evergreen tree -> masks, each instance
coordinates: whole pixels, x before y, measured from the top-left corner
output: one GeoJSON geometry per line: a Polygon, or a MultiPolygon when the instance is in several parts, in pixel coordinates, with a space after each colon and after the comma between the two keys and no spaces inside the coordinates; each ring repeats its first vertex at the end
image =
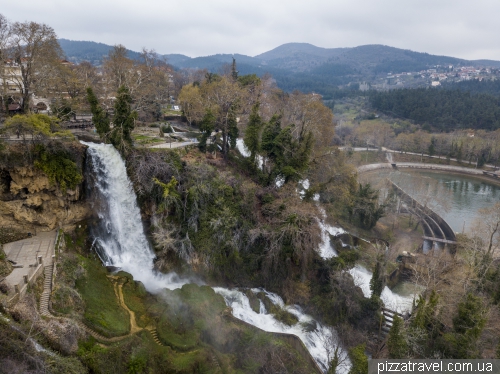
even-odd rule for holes
{"type": "Polygon", "coordinates": [[[435,290],[432,289],[428,302],[425,297],[420,296],[417,305],[415,317],[413,318],[411,323],[412,327],[413,327],[433,332],[437,323],[436,318],[437,309],[439,297],[435,290]]]}
{"type": "Polygon", "coordinates": [[[236,69],[236,62],[234,57],[233,57],[231,73],[231,77],[232,77],[234,81],[238,80],[238,71],[236,69]]]}
{"type": "Polygon", "coordinates": [[[339,347],[337,346],[334,351],[334,357],[330,360],[329,367],[327,373],[328,374],[335,374],[336,372],[336,370],[339,364],[339,357],[338,353],[339,347]]]}
{"type": "Polygon", "coordinates": [[[227,128],[228,142],[231,149],[235,149],[237,140],[239,135],[239,131],[237,126],[236,113],[234,109],[233,108],[228,112],[227,128]]]}
{"type": "Polygon", "coordinates": [[[256,159],[256,156],[260,150],[260,133],[262,126],[262,121],[260,116],[258,112],[259,110],[259,103],[257,102],[252,108],[251,113],[249,117],[249,121],[245,130],[244,143],[246,147],[250,152],[250,160],[254,163],[256,159]]]}
{"type": "Polygon", "coordinates": [[[108,116],[106,112],[102,108],[99,103],[91,87],[87,87],[87,99],[90,105],[92,114],[93,116],[92,120],[98,134],[103,139],[109,134],[110,130],[110,121],[108,116]]]}
{"type": "Polygon", "coordinates": [[[361,227],[368,230],[374,227],[379,218],[381,218],[384,214],[384,206],[378,204],[379,195],[378,191],[373,189],[369,183],[363,184],[360,183],[358,189],[354,195],[354,199],[349,209],[350,220],[353,221],[361,227]]]}
{"type": "Polygon", "coordinates": [[[203,152],[205,152],[207,148],[206,144],[208,139],[213,131],[215,127],[215,123],[216,119],[214,114],[213,113],[210,109],[207,109],[203,118],[200,124],[200,129],[202,132],[202,136],[198,145],[199,149],[203,152]]]}
{"type": "Polygon", "coordinates": [[[408,346],[405,337],[403,320],[398,316],[394,314],[393,324],[389,332],[387,343],[389,354],[389,358],[394,359],[402,359],[407,357],[408,346]]]}
{"type": "Polygon", "coordinates": [[[365,353],[365,345],[364,343],[349,349],[349,357],[351,361],[352,365],[351,370],[350,368],[349,374],[368,374],[368,358],[365,353]]]}
{"type": "Polygon", "coordinates": [[[486,311],[483,305],[480,297],[469,293],[465,298],[458,306],[457,314],[453,319],[453,333],[445,335],[445,339],[450,345],[448,353],[450,357],[461,359],[466,359],[479,358],[479,353],[476,344],[486,324],[486,311]]]}
{"type": "Polygon", "coordinates": [[[383,265],[381,259],[377,259],[377,261],[375,265],[372,277],[370,281],[370,288],[372,291],[372,295],[370,296],[374,299],[379,299],[383,290],[384,286],[384,276],[383,265]]]}
{"type": "Polygon", "coordinates": [[[311,132],[306,132],[302,139],[298,140],[293,137],[292,132],[294,125],[288,126],[282,129],[280,116],[274,115],[262,132],[261,148],[265,157],[270,163],[267,168],[268,176],[268,184],[274,183],[277,177],[283,177],[286,183],[290,181],[298,181],[301,177],[301,173],[308,169],[313,143],[313,136],[311,132]]]}
{"type": "Polygon", "coordinates": [[[124,86],[120,86],[117,93],[117,98],[115,102],[115,115],[113,119],[113,129],[111,135],[111,141],[114,146],[122,152],[132,145],[132,140],[131,133],[134,127],[135,121],[137,117],[137,113],[131,110],[132,99],[128,89],[124,86]]]}

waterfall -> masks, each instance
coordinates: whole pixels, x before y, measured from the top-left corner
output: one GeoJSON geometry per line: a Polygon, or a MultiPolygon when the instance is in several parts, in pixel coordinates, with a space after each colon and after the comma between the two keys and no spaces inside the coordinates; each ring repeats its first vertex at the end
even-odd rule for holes
{"type": "MultiPolygon", "coordinates": [[[[243,293],[236,290],[230,290],[223,288],[215,287],[214,290],[225,298],[226,304],[232,308],[232,314],[239,319],[266,331],[293,334],[299,337],[320,367],[326,372],[329,365],[329,354],[328,350],[339,344],[335,330],[322,325],[316,321],[310,316],[304,313],[298,305],[285,305],[281,297],[276,294],[267,291],[263,289],[252,289],[251,291],[255,293],[264,292],[268,299],[274,304],[294,315],[299,320],[294,326],[289,326],[278,321],[270,314],[268,314],[263,304],[260,300],[260,309],[258,314],[251,308],[249,298],[243,293]],[[308,330],[307,326],[313,326],[308,330]]],[[[350,367],[350,362],[346,351],[339,348],[339,356],[341,364],[337,370],[338,373],[348,372],[350,367]]]]}
{"type": "Polygon", "coordinates": [[[163,288],[176,289],[190,281],[181,279],[176,273],[164,274],[158,273],[153,270],[153,260],[155,256],[145,235],[139,208],[136,200],[136,196],[126,172],[125,165],[118,151],[112,145],[81,142],[88,146],[88,165],[92,173],[93,183],[88,183],[89,195],[98,218],[97,223],[91,227],[91,233],[95,240],[94,245],[99,256],[106,266],[115,266],[131,274],[135,280],[141,281],[149,291],[154,292],[163,288]]]}
{"type": "MultiPolygon", "coordinates": [[[[402,313],[407,311],[411,311],[413,300],[416,295],[412,294],[406,296],[400,295],[394,292],[385,285],[381,298],[386,307],[402,313]]],[[[337,252],[331,247],[329,235],[338,235],[345,232],[343,229],[327,225],[323,221],[319,221],[322,234],[322,242],[319,249],[319,253],[322,258],[327,259],[338,256],[337,252]]],[[[361,265],[357,265],[348,271],[353,278],[355,285],[361,289],[364,296],[368,298],[371,296],[370,281],[373,274],[361,265]]],[[[326,215],[323,210],[322,212],[325,217],[326,215]]]]}
{"type": "MultiPolygon", "coordinates": [[[[394,292],[385,285],[381,295],[381,298],[387,308],[394,310],[400,313],[409,312],[412,308],[413,300],[416,295],[412,294],[405,296],[400,295],[394,292]]],[[[363,295],[367,298],[371,297],[370,282],[373,274],[361,265],[357,265],[348,271],[353,277],[355,285],[361,288],[363,295]]]]}
{"type": "MultiPolygon", "coordinates": [[[[94,238],[94,246],[104,265],[117,267],[131,274],[135,280],[142,282],[148,291],[154,293],[164,288],[175,289],[193,281],[188,279],[184,279],[173,273],[165,274],[154,271],[153,260],[155,256],[145,235],[136,196],[126,172],[125,164],[117,150],[111,145],[81,142],[88,146],[88,169],[91,173],[88,188],[93,207],[98,216],[97,223],[92,226],[91,233],[94,238]]],[[[266,331],[296,334],[304,343],[315,360],[325,371],[328,367],[328,348],[337,345],[335,331],[319,324],[311,317],[303,313],[299,306],[285,306],[282,299],[277,295],[261,289],[255,292],[265,292],[267,297],[276,305],[286,309],[298,318],[299,323],[291,327],[283,324],[269,314],[261,301],[259,314],[254,312],[246,295],[240,291],[217,287],[213,289],[223,297],[227,305],[232,307],[234,316],[266,331]],[[306,331],[305,324],[316,326],[310,331],[306,331]]],[[[350,365],[346,352],[340,351],[341,357],[345,360],[338,372],[347,372],[350,365]]]]}

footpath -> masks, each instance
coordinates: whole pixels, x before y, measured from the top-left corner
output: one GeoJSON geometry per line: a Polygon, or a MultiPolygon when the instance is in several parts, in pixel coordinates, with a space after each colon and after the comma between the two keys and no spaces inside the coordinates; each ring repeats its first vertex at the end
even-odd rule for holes
{"type": "Polygon", "coordinates": [[[9,294],[12,299],[19,294],[21,295],[25,292],[27,285],[35,279],[43,272],[45,267],[51,267],[54,260],[54,249],[56,240],[57,232],[56,230],[48,232],[41,232],[30,238],[4,244],[3,248],[7,258],[13,265],[14,269],[5,279],[10,289],[9,294]]]}

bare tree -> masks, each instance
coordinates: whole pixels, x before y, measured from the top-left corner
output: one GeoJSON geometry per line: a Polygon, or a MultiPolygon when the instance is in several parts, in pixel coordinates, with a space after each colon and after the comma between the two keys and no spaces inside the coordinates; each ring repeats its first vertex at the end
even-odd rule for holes
{"type": "Polygon", "coordinates": [[[5,61],[7,57],[7,52],[8,44],[10,37],[10,31],[11,33],[10,25],[7,19],[0,13],[0,79],[2,86],[1,103],[1,107],[0,111],[7,107],[5,103],[8,87],[5,71],[5,61]]]}
{"type": "Polygon", "coordinates": [[[42,89],[47,81],[53,74],[55,68],[59,66],[63,55],[62,51],[57,40],[57,35],[51,27],[45,24],[41,24],[34,22],[15,22],[11,27],[11,34],[9,40],[9,46],[8,53],[12,60],[20,68],[20,75],[12,77],[21,92],[22,105],[22,109],[25,113],[29,111],[30,98],[38,89],[42,89]]]}

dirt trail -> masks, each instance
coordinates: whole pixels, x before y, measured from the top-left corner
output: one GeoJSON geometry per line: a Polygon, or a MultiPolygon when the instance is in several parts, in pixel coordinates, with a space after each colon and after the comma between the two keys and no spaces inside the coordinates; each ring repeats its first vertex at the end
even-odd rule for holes
{"type": "Polygon", "coordinates": [[[114,287],[115,294],[121,305],[129,314],[130,320],[130,332],[128,335],[134,334],[138,332],[143,330],[143,328],[139,327],[136,322],[135,313],[131,310],[127,306],[124,301],[123,290],[123,285],[125,282],[122,278],[114,276],[107,276],[112,280],[114,287]]]}
{"type": "MultiPolygon", "coordinates": [[[[152,335],[155,342],[159,345],[164,345],[158,340],[156,329],[152,325],[144,328],[138,326],[136,320],[135,313],[129,309],[124,300],[123,289],[122,290],[123,285],[127,280],[121,277],[108,275],[108,277],[113,284],[115,295],[119,301],[120,305],[129,313],[130,323],[130,330],[128,334],[121,336],[109,338],[102,335],[81,322],[77,322],[79,326],[96,339],[103,342],[117,342],[127,338],[143,330],[149,331],[152,335]]],[[[61,318],[51,314],[47,307],[46,313],[41,312],[45,317],[52,318],[61,318]]],[[[47,303],[48,305],[48,298],[47,303]]]]}

